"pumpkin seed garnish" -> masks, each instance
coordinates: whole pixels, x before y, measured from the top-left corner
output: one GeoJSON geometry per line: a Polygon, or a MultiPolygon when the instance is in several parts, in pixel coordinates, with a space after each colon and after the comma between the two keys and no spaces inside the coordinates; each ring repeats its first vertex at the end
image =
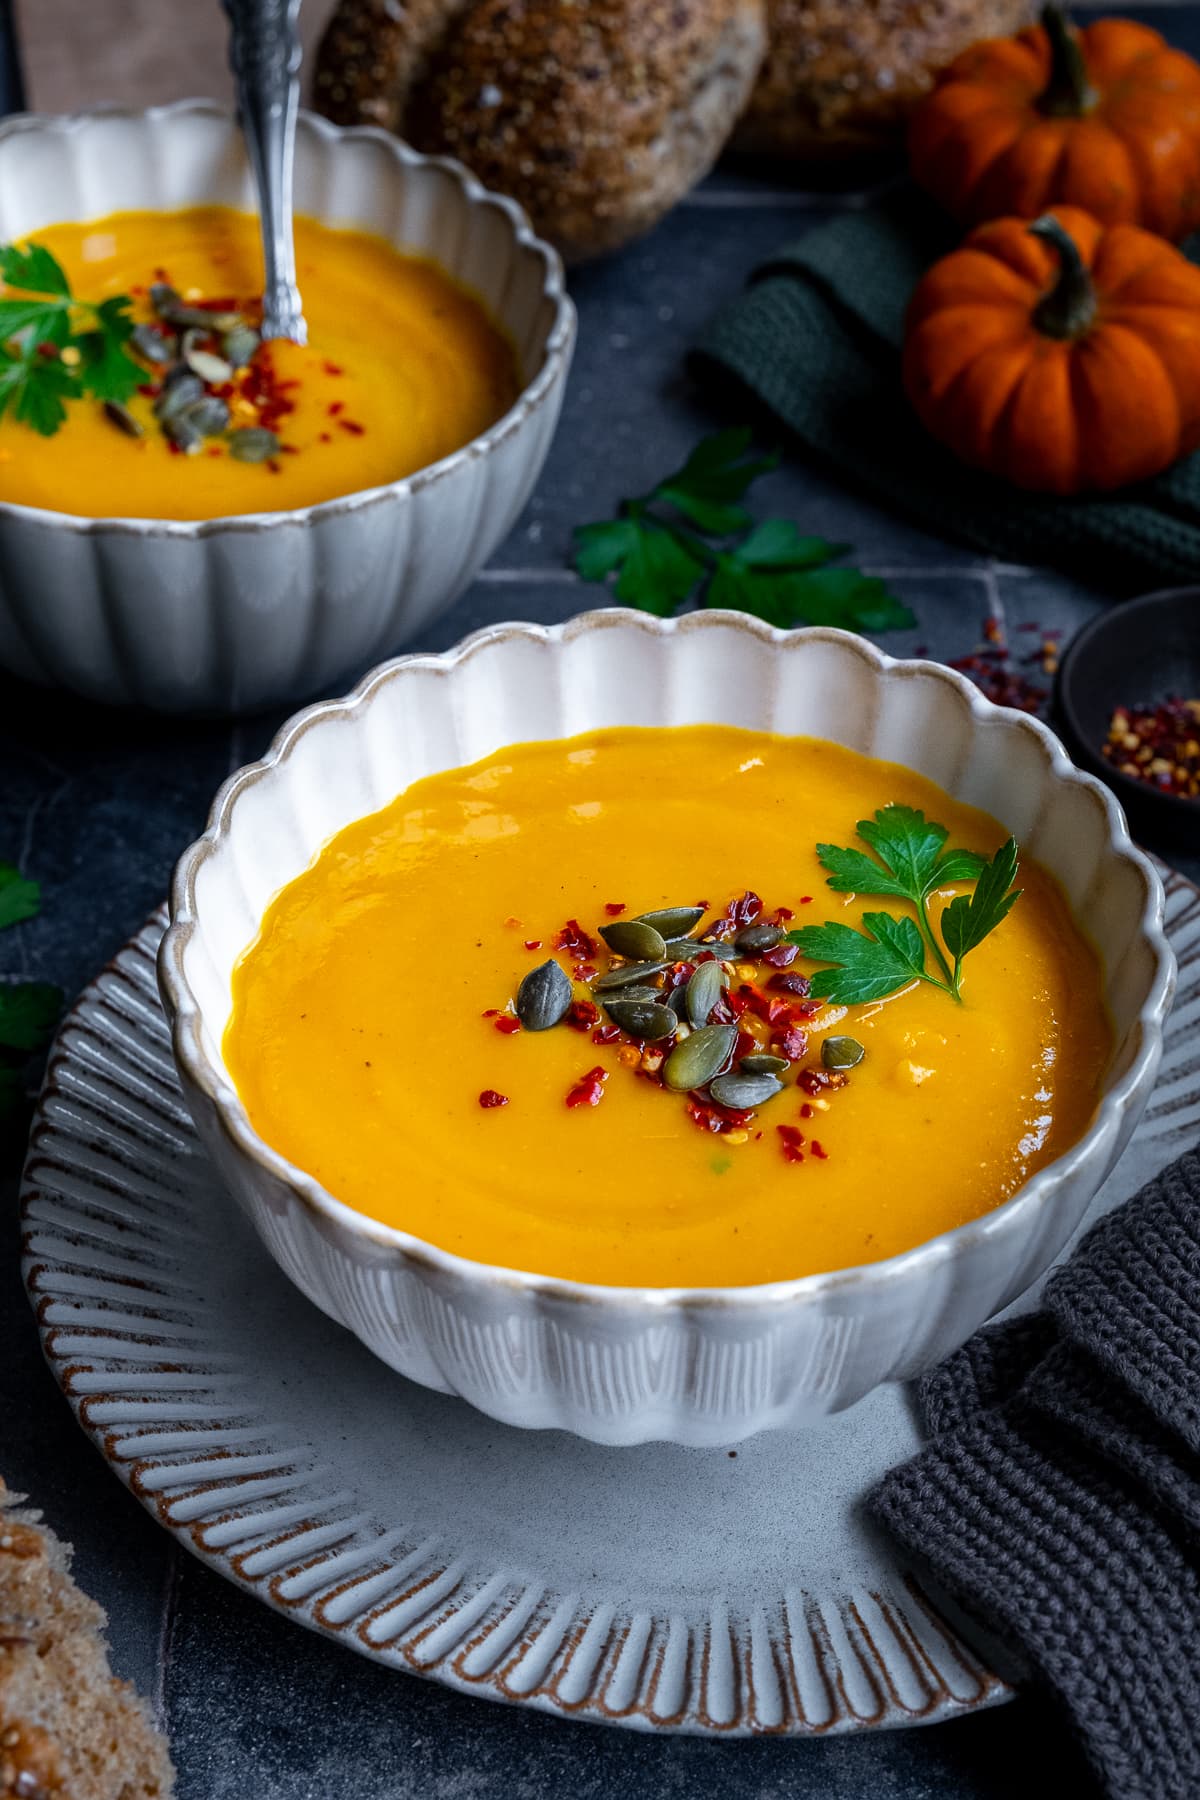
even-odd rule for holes
{"type": "Polygon", "coordinates": [[[790,1064],[787,1058],[767,1053],[749,1053],[740,1058],[739,1069],[747,1075],[782,1075],[789,1069],[790,1064]]]}
{"type": "Polygon", "coordinates": [[[518,988],[515,1002],[517,1016],[524,1028],[531,1031],[540,1031],[553,1027],[564,1017],[572,1001],[572,986],[561,966],[551,958],[525,975],[518,988]]]}
{"type": "MultiPolygon", "coordinates": [[[[617,989],[614,1002],[623,1004],[629,1002],[648,1004],[666,1003],[666,999],[659,989],[651,985],[633,984],[617,989]]],[[[608,1011],[612,1010],[607,1002],[602,1002],[608,1011]]]]}
{"type": "Polygon", "coordinates": [[[735,939],[735,946],[741,952],[755,956],[771,949],[782,942],[785,934],[778,926],[767,924],[757,924],[746,927],[738,933],[735,939]]]}
{"type": "Polygon", "coordinates": [[[204,444],[204,434],[190,420],[185,412],[180,412],[162,420],[162,430],[169,440],[174,443],[187,455],[197,454],[204,444]]]}
{"type": "Polygon", "coordinates": [[[630,962],[611,969],[591,983],[591,991],[598,996],[637,983],[644,983],[651,977],[662,973],[668,965],[664,960],[643,962],[630,962]]]}
{"type": "Polygon", "coordinates": [[[730,1073],[716,1078],[710,1082],[709,1093],[715,1102],[732,1110],[748,1110],[762,1105],[782,1091],[782,1084],[771,1074],[751,1075],[730,1073]]]}
{"type": "Polygon", "coordinates": [[[186,408],[182,416],[196,429],[206,436],[216,436],[224,432],[229,423],[230,413],[227,404],[216,395],[207,395],[186,408]]]}
{"type": "Polygon", "coordinates": [[[237,312],[214,311],[189,306],[171,285],[164,283],[154,283],[150,290],[151,303],[160,319],[179,328],[200,328],[212,332],[219,332],[231,329],[242,322],[237,312]]]}
{"type": "Polygon", "coordinates": [[[615,1024],[632,1037],[646,1041],[654,1041],[674,1034],[678,1022],[671,1008],[662,1004],[617,999],[606,1003],[606,1011],[615,1024]]]}
{"type": "Polygon", "coordinates": [[[103,413],[107,420],[126,435],[133,438],[141,438],[144,434],[142,426],[127,408],[118,402],[111,400],[103,402],[103,413]]]}
{"type": "Polygon", "coordinates": [[[280,449],[280,441],[274,432],[264,427],[256,426],[237,427],[230,432],[227,440],[230,454],[237,460],[249,463],[262,463],[276,456],[280,449]]]}
{"type": "Polygon", "coordinates": [[[133,349],[143,360],[156,365],[171,364],[175,359],[176,347],[174,342],[149,325],[143,323],[134,327],[130,340],[133,349]]]}
{"type": "Polygon", "coordinates": [[[687,1017],[687,985],[685,984],[670,991],[665,997],[664,1003],[672,1010],[680,1021],[685,1021],[687,1017]]]}
{"type": "Polygon", "coordinates": [[[664,1063],[661,1073],[663,1084],[674,1091],[683,1092],[701,1088],[717,1074],[731,1055],[737,1038],[735,1025],[704,1025],[692,1031],[687,1038],[675,1046],[664,1063]]]}
{"type": "Polygon", "coordinates": [[[842,1071],[855,1067],[865,1056],[865,1048],[859,1041],[850,1036],[830,1036],[823,1040],[821,1048],[821,1060],[826,1069],[832,1071],[842,1071]]]}
{"type": "Polygon", "coordinates": [[[701,950],[709,952],[720,961],[731,961],[738,960],[740,952],[732,944],[719,940],[693,940],[691,946],[693,954],[701,950]]]}
{"type": "Polygon", "coordinates": [[[614,954],[636,960],[655,961],[663,959],[665,955],[665,943],[662,934],[651,925],[634,920],[619,920],[599,928],[599,934],[614,954]]]}
{"type": "Polygon", "coordinates": [[[234,371],[233,366],[223,358],[199,348],[187,347],[185,336],[184,360],[193,373],[210,386],[220,386],[231,381],[234,371]]]}
{"type": "Polygon", "coordinates": [[[686,987],[688,1019],[694,1027],[701,1027],[707,1024],[711,1012],[723,995],[724,985],[722,966],[719,962],[711,961],[698,964],[686,987]]]}
{"type": "Polygon", "coordinates": [[[235,370],[245,367],[250,361],[261,342],[260,334],[252,327],[244,324],[237,324],[222,337],[222,353],[235,370]]]}
{"type": "Polygon", "coordinates": [[[161,390],[154,403],[154,413],[163,424],[203,398],[205,394],[204,384],[184,364],[176,364],[167,374],[161,390]]]}
{"type": "Polygon", "coordinates": [[[686,938],[704,916],[704,908],[681,906],[655,910],[641,914],[632,922],[648,924],[660,932],[664,939],[686,938]]]}

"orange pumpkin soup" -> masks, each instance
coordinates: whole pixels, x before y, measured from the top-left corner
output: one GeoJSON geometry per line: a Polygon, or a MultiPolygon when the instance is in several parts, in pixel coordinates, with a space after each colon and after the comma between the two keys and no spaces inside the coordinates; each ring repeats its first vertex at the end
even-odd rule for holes
{"type": "MultiPolygon", "coordinates": [[[[923,809],[956,847],[990,856],[1006,833],[917,774],[823,742],[716,727],[607,730],[567,741],[524,744],[414,784],[385,809],[342,830],[268,908],[258,937],[236,966],[224,1057],[253,1124],[266,1141],[351,1207],[468,1258],[602,1284],[739,1285],[793,1277],[883,1259],[992,1209],[1087,1130],[1112,1045],[1098,962],[1052,876],[1023,858],[1018,903],[963,963],[961,998],[917,980],[884,999],[848,1006],[809,993],[819,967],[778,934],[811,923],[860,927],[864,913],[913,914],[904,900],[831,891],[816,846],[852,844],[856,822],[894,803],[923,809]],[[641,913],[705,905],[693,935],[739,936],[750,949],[722,948],[725,989],[712,1018],[734,1018],[738,1053],[785,1065],[767,1102],[741,1109],[663,1087],[664,1041],[641,1043],[604,1009],[622,996],[604,977],[627,974],[599,933],[641,913]],[[513,1002],[522,977],[552,960],[571,984],[571,1009],[552,1029],[522,1029],[513,1002]]],[[[705,952],[677,944],[638,984],[647,991],[703,966],[705,952]]],[[[931,919],[973,883],[960,879],[931,896],[931,919]]]]}
{"type": "Polygon", "coordinates": [[[126,212],[89,222],[51,225],[31,235],[60,265],[77,300],[91,303],[126,294],[150,355],[128,346],[144,365],[144,381],[116,413],[90,398],[68,398],[65,421],[52,435],[41,436],[10,409],[0,421],[0,500],[92,517],[125,516],[195,520],[306,506],[402,478],[458,449],[496,422],[514,401],[521,385],[513,346],[479,301],[430,261],[401,253],[381,238],[300,218],[295,222],[298,275],[309,332],[307,347],[279,341],[260,346],[242,363],[228,345],[233,314],[250,328],[261,319],[262,266],[257,219],[213,206],[170,213],[126,212]],[[208,409],[197,432],[185,428],[184,407],[173,412],[174,440],[163,429],[162,390],[173,365],[208,409]],[[276,453],[242,460],[233,433],[269,429],[279,441],[276,453]],[[169,290],[179,330],[154,302],[169,290]]]}

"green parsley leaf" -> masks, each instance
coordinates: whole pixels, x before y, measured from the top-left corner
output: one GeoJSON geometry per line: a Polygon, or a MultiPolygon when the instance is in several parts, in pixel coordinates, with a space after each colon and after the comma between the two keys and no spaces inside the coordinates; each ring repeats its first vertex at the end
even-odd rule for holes
{"type": "Polygon", "coordinates": [[[698,444],[681,468],[646,495],[621,501],[617,518],[576,527],[574,567],[586,581],[606,581],[615,574],[617,599],[663,617],[687,600],[747,612],[783,629],[810,622],[863,630],[884,630],[913,623],[913,616],[879,580],[852,569],[826,567],[849,548],[814,536],[803,536],[791,521],[770,519],[754,524],[740,502],[753,481],[777,465],[777,456],[753,456],[748,427],[715,434],[698,444]],[[655,512],[666,508],[689,524],[655,512]]]}
{"type": "Polygon", "coordinates": [[[6,286],[37,294],[70,297],[70,286],[66,274],[52,253],[44,246],[33,243],[0,245],[0,278],[6,286]]]}
{"type": "Polygon", "coordinates": [[[50,984],[39,982],[0,983],[0,1049],[18,1051],[30,1054],[43,1047],[57,1018],[62,1002],[61,990],[50,984]]]}
{"type": "Polygon", "coordinates": [[[858,835],[875,853],[874,857],[852,847],[818,843],[817,856],[828,873],[827,885],[836,892],[881,895],[907,901],[915,909],[916,920],[884,914],[863,915],[864,932],[839,924],[802,928],[787,935],[808,957],[837,966],[814,977],[813,993],[844,1005],[885,997],[916,977],[961,1000],[962,959],[1002,922],[1020,894],[1012,885],[1017,871],[1018,846],[1012,838],[989,860],[969,850],[946,846],[948,831],[916,809],[893,803],[856,825],[858,835]],[[974,895],[956,895],[941,913],[939,943],[928,913],[928,899],[940,889],[969,879],[976,882],[974,895]],[[931,953],[937,972],[930,973],[925,952],[931,953]]]}
{"type": "Polygon", "coordinates": [[[40,905],[40,888],[39,883],[25,879],[14,865],[0,862],[0,930],[36,916],[40,905]]]}
{"type": "Polygon", "coordinates": [[[859,1004],[882,999],[916,979],[925,979],[924,947],[914,921],[876,912],[863,915],[864,932],[839,923],[801,928],[788,936],[799,945],[803,955],[814,961],[837,965],[817,972],[812,978],[811,994],[842,1004],[859,1004]]]}
{"type": "Polygon", "coordinates": [[[126,401],[145,376],[125,349],[133,330],[128,296],[117,295],[95,304],[74,300],[64,270],[44,245],[0,245],[0,277],[10,291],[0,298],[0,417],[6,412],[44,436],[54,435],[67,417],[67,402],[85,395],[116,401],[126,401]],[[74,361],[64,362],[59,354],[70,346],[78,353],[74,361]]]}
{"type": "Polygon", "coordinates": [[[1022,892],[1013,886],[1018,866],[1018,849],[1015,839],[1010,838],[985,865],[979,874],[973,895],[957,895],[943,912],[940,923],[942,937],[955,963],[956,972],[964,956],[975,948],[1003,921],[1022,892]]]}

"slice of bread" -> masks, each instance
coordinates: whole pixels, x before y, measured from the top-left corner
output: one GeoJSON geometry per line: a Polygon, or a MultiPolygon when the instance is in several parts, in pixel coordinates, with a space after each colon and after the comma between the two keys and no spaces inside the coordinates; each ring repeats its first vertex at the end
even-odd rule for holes
{"type": "Polygon", "coordinates": [[[0,1480],[0,1800],[169,1800],[175,1780],[166,1745],[134,1689],[111,1676],[103,1634],[104,1611],[77,1587],[69,1575],[69,1550],[30,1513],[18,1510],[17,1499],[0,1480]]]}

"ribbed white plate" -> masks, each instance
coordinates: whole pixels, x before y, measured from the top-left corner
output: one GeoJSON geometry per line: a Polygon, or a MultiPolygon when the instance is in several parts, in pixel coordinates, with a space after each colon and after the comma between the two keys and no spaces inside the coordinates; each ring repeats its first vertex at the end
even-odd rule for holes
{"type": "MultiPolygon", "coordinates": [[[[206,1166],[177,1088],[153,971],[162,917],[151,921],[80,997],[54,1049],[31,1143],[23,1199],[26,1280],[49,1362],[82,1425],[118,1474],[188,1550],[280,1611],[382,1663],[427,1674],[463,1691],[636,1727],[721,1734],[811,1734],[939,1720],[1010,1697],[1011,1689],[862,1516],[858,1499],[883,1471],[918,1448],[919,1432],[905,1393],[889,1387],[809,1434],[766,1433],[731,1453],[657,1445],[613,1450],[558,1433],[504,1428],[463,1403],[407,1383],[305,1301],[271,1261],[206,1166]]],[[[1091,1215],[1124,1199],[1200,1133],[1200,892],[1171,877],[1166,915],[1181,974],[1159,1085],[1137,1135],[1091,1215]]]]}

